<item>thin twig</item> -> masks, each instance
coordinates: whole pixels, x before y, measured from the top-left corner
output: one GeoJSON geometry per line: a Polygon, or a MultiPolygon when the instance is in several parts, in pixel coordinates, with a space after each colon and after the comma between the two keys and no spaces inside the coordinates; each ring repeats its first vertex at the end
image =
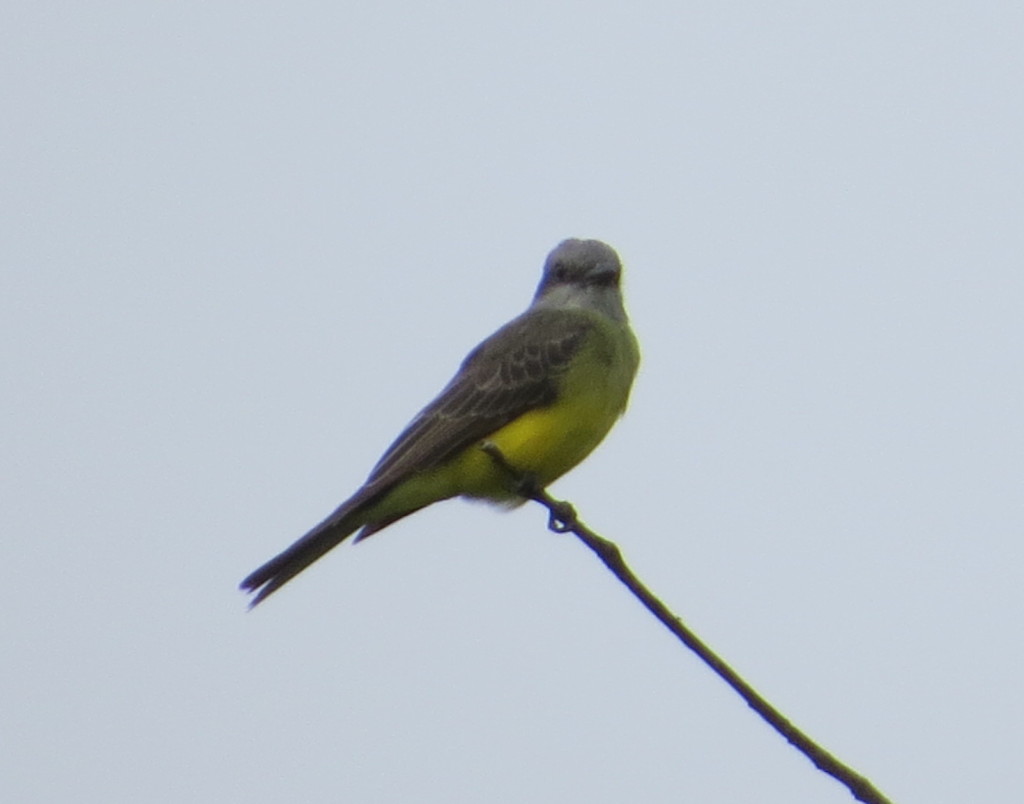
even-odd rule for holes
{"type": "Polygon", "coordinates": [[[549,528],[558,533],[572,532],[597,555],[608,568],[634,595],[660,621],[736,692],[770,725],[819,769],[846,786],[856,799],[867,804],[893,804],[869,780],[840,761],[796,727],[704,643],[645,586],[626,564],[618,547],[591,530],[580,521],[573,506],[553,498],[530,477],[509,464],[495,445],[486,442],[481,448],[515,480],[518,493],[544,506],[549,512],[549,528]]]}

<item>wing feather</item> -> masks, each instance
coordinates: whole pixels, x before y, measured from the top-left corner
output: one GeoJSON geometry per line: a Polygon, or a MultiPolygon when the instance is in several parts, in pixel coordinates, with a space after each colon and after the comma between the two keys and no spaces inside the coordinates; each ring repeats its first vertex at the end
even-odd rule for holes
{"type": "Polygon", "coordinates": [[[458,373],[433,402],[423,409],[388,449],[371,473],[359,496],[365,498],[382,493],[410,474],[437,466],[474,442],[484,438],[529,410],[551,404],[557,396],[558,378],[567,368],[592,324],[586,314],[574,315],[564,311],[533,310],[515,319],[479,345],[464,361],[458,373]]]}

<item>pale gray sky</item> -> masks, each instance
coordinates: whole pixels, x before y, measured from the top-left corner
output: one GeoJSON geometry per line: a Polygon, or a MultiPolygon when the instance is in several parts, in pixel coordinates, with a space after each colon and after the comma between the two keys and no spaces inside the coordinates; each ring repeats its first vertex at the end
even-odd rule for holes
{"type": "Polygon", "coordinates": [[[553,488],[620,547],[657,593],[798,724],[901,802],[1012,801],[1021,791],[1024,442],[1022,373],[1024,252],[1024,8],[1018,3],[515,3],[12,3],[0,26],[0,226],[4,581],[0,588],[0,800],[24,802],[849,802],[849,795],[793,751],[643,611],[574,539],[549,534],[536,506],[505,514],[459,502],[435,506],[355,548],[345,545],[250,615],[236,582],[347,497],[410,416],[445,383],[466,351],[529,302],[546,252],[564,236],[600,237],[618,249],[627,265],[627,301],[645,354],[630,413],[596,455],[553,488]]]}

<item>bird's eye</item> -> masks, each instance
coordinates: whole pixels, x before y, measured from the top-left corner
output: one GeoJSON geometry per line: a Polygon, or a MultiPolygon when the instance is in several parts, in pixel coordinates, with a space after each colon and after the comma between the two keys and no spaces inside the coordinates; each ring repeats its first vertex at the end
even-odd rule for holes
{"type": "Polygon", "coordinates": [[[554,280],[560,282],[565,281],[568,277],[568,270],[564,263],[559,262],[554,265],[551,272],[551,275],[554,280]]]}

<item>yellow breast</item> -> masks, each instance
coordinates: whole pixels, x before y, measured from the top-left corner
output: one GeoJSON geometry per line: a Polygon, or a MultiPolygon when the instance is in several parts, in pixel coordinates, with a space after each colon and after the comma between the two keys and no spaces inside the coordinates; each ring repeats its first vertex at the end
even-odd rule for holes
{"type": "MultiPolygon", "coordinates": [[[[569,370],[561,379],[558,396],[554,404],[527,412],[489,436],[486,440],[498,447],[510,465],[521,471],[532,474],[542,486],[550,483],[577,465],[601,442],[625,408],[639,359],[635,341],[627,329],[625,337],[607,337],[600,331],[593,334],[590,343],[578,354],[569,370]]],[[[487,454],[475,447],[468,450],[455,461],[462,493],[471,496],[508,499],[508,478],[487,454]]]]}

